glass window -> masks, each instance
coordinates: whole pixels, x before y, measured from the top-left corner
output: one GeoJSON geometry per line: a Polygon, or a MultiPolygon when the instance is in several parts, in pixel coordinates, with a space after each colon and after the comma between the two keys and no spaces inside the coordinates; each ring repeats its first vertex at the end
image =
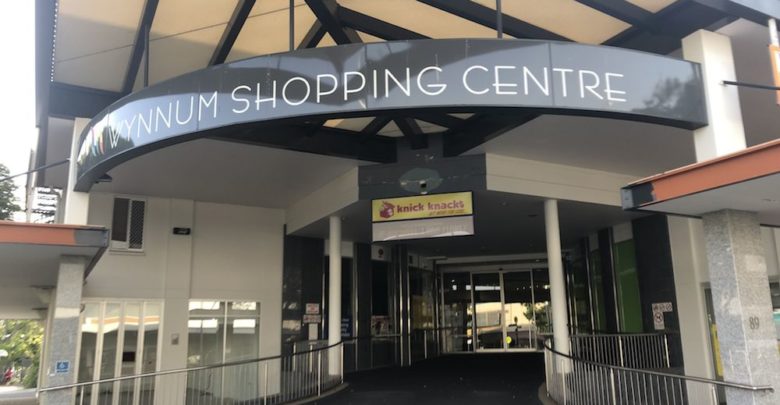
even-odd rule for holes
{"type": "MultiPolygon", "coordinates": [[[[252,301],[232,301],[194,300],[189,302],[188,337],[188,367],[199,366],[259,358],[260,323],[260,304],[252,301]]],[[[236,366],[223,369],[212,369],[204,370],[199,378],[210,381],[207,388],[209,396],[221,396],[223,389],[226,400],[241,401],[252,399],[242,397],[256,391],[257,369],[247,366],[236,366]],[[247,389],[247,383],[252,387],[247,389]]],[[[191,389],[205,389],[193,385],[191,389]]]]}
{"type": "MultiPolygon", "coordinates": [[[[87,303],[82,314],[81,327],[81,343],[79,355],[78,374],[78,382],[93,381],[95,373],[95,364],[98,347],[98,335],[100,328],[100,315],[101,307],[100,303],[87,303]]],[[[84,389],[84,397],[88,403],[91,396],[92,386],[86,386],[84,389]]]]}
{"type": "MultiPolygon", "coordinates": [[[[81,323],[81,343],[79,355],[78,381],[82,382],[131,375],[141,372],[152,372],[157,369],[156,352],[159,337],[157,332],[160,324],[160,304],[137,301],[117,302],[93,302],[85,302],[81,323]]],[[[134,399],[139,396],[139,389],[152,390],[153,381],[144,387],[133,381],[120,382],[101,384],[96,392],[100,392],[95,399],[91,398],[95,387],[88,387],[84,390],[83,403],[101,403],[106,402],[133,403],[134,399]]]]}
{"type": "Polygon", "coordinates": [[[631,332],[638,333],[643,331],[639,285],[636,260],[635,255],[635,245],[633,240],[629,239],[621,242],[615,243],[613,252],[614,258],[614,270],[617,278],[616,283],[616,287],[619,304],[618,306],[620,318],[620,324],[621,332],[631,332]]]}
{"type": "Polygon", "coordinates": [[[134,250],[143,250],[143,233],[145,213],[145,201],[125,198],[115,198],[113,207],[111,237],[111,249],[134,250]]]}

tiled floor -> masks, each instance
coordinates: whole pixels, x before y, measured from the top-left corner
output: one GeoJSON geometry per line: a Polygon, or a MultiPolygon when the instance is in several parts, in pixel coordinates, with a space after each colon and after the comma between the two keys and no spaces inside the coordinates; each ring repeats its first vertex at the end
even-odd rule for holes
{"type": "Polygon", "coordinates": [[[445,356],[416,363],[410,367],[382,369],[348,375],[346,379],[350,385],[345,390],[316,402],[320,404],[460,404],[540,404],[537,391],[544,380],[544,365],[542,353],[508,353],[506,354],[469,354],[445,356]]]}

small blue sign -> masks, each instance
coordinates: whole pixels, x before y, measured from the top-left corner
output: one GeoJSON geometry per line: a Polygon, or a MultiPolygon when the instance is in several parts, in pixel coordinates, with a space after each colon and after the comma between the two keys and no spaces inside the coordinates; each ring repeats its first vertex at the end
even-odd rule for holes
{"type": "Polygon", "coordinates": [[[61,374],[68,373],[70,370],[70,361],[65,360],[63,361],[56,361],[55,367],[55,371],[57,374],[61,374]]]}

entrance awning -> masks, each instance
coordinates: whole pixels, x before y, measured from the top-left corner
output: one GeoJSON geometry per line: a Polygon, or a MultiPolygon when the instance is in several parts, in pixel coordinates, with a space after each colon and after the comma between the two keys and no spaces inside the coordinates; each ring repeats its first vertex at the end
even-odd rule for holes
{"type": "Polygon", "coordinates": [[[706,213],[726,209],[744,210],[758,213],[758,219],[763,225],[780,226],[780,138],[772,141],[751,147],[735,153],[687,166],[643,179],[628,185],[622,189],[623,208],[629,210],[649,211],[690,216],[700,216],[706,213]]]}
{"type": "Polygon", "coordinates": [[[48,307],[49,291],[56,286],[60,259],[64,255],[82,256],[89,258],[88,273],[108,246],[108,230],[101,227],[21,223],[0,221],[0,319],[21,319],[36,318],[40,316],[39,310],[48,307]]]}

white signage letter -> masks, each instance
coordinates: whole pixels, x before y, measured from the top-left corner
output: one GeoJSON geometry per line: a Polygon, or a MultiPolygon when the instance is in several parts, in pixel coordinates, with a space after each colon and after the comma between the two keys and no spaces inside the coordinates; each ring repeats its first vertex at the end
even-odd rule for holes
{"type": "Polygon", "coordinates": [[[307,100],[310,95],[311,90],[310,85],[307,80],[301,77],[296,76],[287,80],[283,86],[282,91],[283,100],[289,105],[294,106],[301,105],[307,100]],[[289,85],[295,81],[299,81],[304,84],[306,89],[305,94],[299,101],[295,102],[291,101],[287,96],[287,89],[289,85]]]}
{"type": "Polygon", "coordinates": [[[546,67],[543,68],[544,78],[544,85],[536,78],[526,66],[523,67],[524,85],[524,94],[527,95],[529,94],[529,76],[533,81],[546,96],[549,96],[549,79],[548,68],[546,67]]]}
{"type": "Polygon", "coordinates": [[[320,74],[316,76],[316,102],[320,103],[322,96],[329,95],[335,93],[337,89],[338,85],[338,79],[335,75],[329,74],[320,74]],[[322,92],[322,78],[326,78],[325,77],[329,78],[333,81],[333,85],[332,89],[326,92],[322,92]]]}
{"type": "Polygon", "coordinates": [[[624,102],[628,101],[624,98],[614,97],[613,94],[618,95],[626,95],[626,91],[616,90],[612,89],[611,78],[615,77],[618,78],[623,78],[624,76],[623,74],[611,73],[605,73],[605,93],[607,97],[607,100],[611,101],[620,102],[624,102]]]}
{"type": "Polygon", "coordinates": [[[485,67],[481,65],[475,65],[466,69],[462,77],[463,84],[467,91],[473,94],[478,95],[486,94],[490,90],[486,89],[480,91],[476,91],[471,88],[468,83],[467,79],[470,72],[475,69],[479,69],[488,72],[489,70],[485,67]]]}
{"type": "Polygon", "coordinates": [[[385,98],[389,98],[390,86],[390,79],[394,82],[399,89],[407,96],[411,95],[410,91],[411,87],[410,78],[410,69],[406,67],[405,72],[406,77],[403,83],[399,81],[391,71],[386,69],[384,81],[385,81],[385,98]],[[404,87],[404,83],[406,83],[406,87],[404,87]]]}
{"type": "Polygon", "coordinates": [[[495,89],[495,93],[501,95],[515,95],[518,93],[514,90],[505,91],[501,89],[504,87],[516,88],[518,84],[514,83],[501,83],[500,78],[500,74],[501,70],[513,70],[517,68],[514,66],[498,65],[494,67],[494,81],[493,86],[495,89]]]}
{"type": "Polygon", "coordinates": [[[203,95],[199,95],[198,117],[198,121],[200,121],[202,116],[202,108],[205,104],[205,107],[210,107],[213,102],[213,117],[216,118],[217,114],[217,98],[218,92],[214,91],[207,102],[203,95]]]}
{"type": "Polygon", "coordinates": [[[265,102],[272,102],[272,109],[276,107],[277,83],[274,79],[271,84],[271,97],[266,97],[268,98],[261,99],[261,94],[260,83],[257,83],[256,88],[256,99],[255,97],[256,110],[260,111],[260,103],[265,102]]]}
{"type": "Polygon", "coordinates": [[[585,99],[585,91],[586,89],[594,95],[600,99],[604,98],[597,92],[593,89],[598,88],[600,81],[598,74],[592,71],[586,70],[579,70],[580,93],[580,97],[585,99]],[[595,83],[591,85],[585,85],[584,79],[585,73],[595,79],[595,83]]]}
{"type": "Polygon", "coordinates": [[[180,100],[176,100],[176,123],[179,125],[184,125],[188,123],[192,119],[194,112],[194,96],[189,96],[189,113],[185,121],[179,118],[180,104],[180,100]]]}
{"type": "Polygon", "coordinates": [[[417,85],[420,91],[425,94],[431,96],[435,96],[441,94],[446,89],[447,85],[442,83],[438,83],[423,85],[421,80],[423,75],[429,71],[434,70],[438,73],[442,72],[441,68],[437,66],[428,66],[420,71],[417,77],[417,85]],[[435,91],[430,91],[431,88],[436,89],[435,91]]]}
{"type": "Polygon", "coordinates": [[[237,98],[236,95],[237,91],[243,89],[247,91],[251,91],[251,87],[244,85],[240,85],[233,89],[231,94],[231,98],[235,101],[244,103],[244,108],[240,109],[233,108],[232,111],[237,114],[241,114],[247,111],[250,106],[250,102],[248,98],[237,98]]]}
{"type": "Polygon", "coordinates": [[[561,83],[562,95],[563,97],[567,97],[567,87],[566,74],[569,73],[573,72],[573,69],[559,68],[553,68],[554,73],[555,72],[560,72],[561,74],[561,83]]]}
{"type": "Polygon", "coordinates": [[[360,92],[364,89],[366,83],[366,79],[362,72],[355,71],[346,71],[343,75],[343,83],[344,91],[343,93],[344,97],[344,101],[347,101],[349,94],[360,92]],[[355,76],[360,77],[361,82],[359,86],[350,90],[350,83],[349,76],[355,76]]]}

